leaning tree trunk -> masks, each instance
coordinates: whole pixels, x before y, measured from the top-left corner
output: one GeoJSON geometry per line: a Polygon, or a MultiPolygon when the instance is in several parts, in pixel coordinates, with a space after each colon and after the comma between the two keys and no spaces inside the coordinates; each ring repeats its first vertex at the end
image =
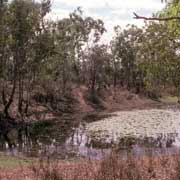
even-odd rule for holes
{"type": "MultiPolygon", "coordinates": [[[[9,109],[11,105],[13,102],[16,89],[16,77],[13,82],[13,86],[9,100],[6,102],[4,109],[4,113],[7,118],[10,118],[9,111],[9,109]]],[[[3,92],[4,95],[2,96],[5,96],[5,92],[3,92]]]]}

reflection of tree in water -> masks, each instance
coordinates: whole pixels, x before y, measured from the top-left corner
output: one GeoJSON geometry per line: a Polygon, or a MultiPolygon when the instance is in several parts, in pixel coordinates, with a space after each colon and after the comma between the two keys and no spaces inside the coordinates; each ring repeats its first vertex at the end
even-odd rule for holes
{"type": "Polygon", "coordinates": [[[22,153],[29,156],[46,155],[48,155],[49,151],[54,148],[54,150],[57,146],[62,145],[66,142],[66,140],[73,132],[74,127],[78,124],[74,123],[73,119],[63,120],[64,119],[57,121],[52,120],[50,121],[41,121],[29,123],[23,125],[15,128],[10,128],[8,131],[7,135],[11,145],[11,147],[8,142],[4,137],[2,133],[0,131],[0,147],[2,151],[11,150],[12,150],[12,152],[22,153]]]}
{"type": "Polygon", "coordinates": [[[119,151],[117,152],[128,151],[135,147],[142,148],[146,147],[151,148],[162,148],[171,147],[175,141],[179,134],[173,133],[167,135],[161,134],[157,134],[157,138],[149,137],[144,137],[140,138],[130,137],[116,138],[116,143],[113,139],[107,143],[105,140],[98,140],[94,138],[87,136],[84,126],[73,119],[68,119],[55,120],[47,121],[41,121],[30,123],[22,124],[16,128],[12,127],[9,127],[7,135],[9,139],[11,146],[7,147],[8,142],[0,131],[0,150],[5,151],[11,149],[13,153],[19,153],[28,156],[47,156],[51,155],[51,157],[68,157],[80,155],[88,157],[88,156],[95,157],[101,157],[104,152],[108,152],[112,149],[119,151]]]}
{"type": "Polygon", "coordinates": [[[110,142],[104,141],[106,140],[91,138],[92,139],[88,142],[87,146],[95,148],[111,148],[115,147],[119,149],[131,148],[135,145],[137,145],[147,147],[151,147],[164,148],[172,147],[173,144],[178,136],[178,134],[177,133],[173,133],[165,134],[167,135],[160,133],[162,134],[157,134],[156,138],[154,137],[144,137],[140,138],[132,137],[124,137],[120,138],[117,140],[113,140],[113,138],[110,142]]]}

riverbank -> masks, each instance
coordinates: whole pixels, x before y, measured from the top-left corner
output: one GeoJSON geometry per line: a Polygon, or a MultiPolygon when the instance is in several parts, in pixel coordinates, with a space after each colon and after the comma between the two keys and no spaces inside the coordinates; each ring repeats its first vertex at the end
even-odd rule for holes
{"type": "MultiPolygon", "coordinates": [[[[71,139],[82,134],[76,134],[76,125],[78,121],[81,121],[89,123],[103,119],[105,119],[112,114],[108,114],[118,111],[122,112],[131,112],[143,110],[152,114],[153,109],[167,109],[171,108],[178,109],[179,105],[175,102],[168,99],[168,101],[164,98],[163,102],[154,101],[140,95],[134,94],[126,90],[107,91],[98,96],[100,104],[93,104],[87,95],[87,90],[82,87],[82,89],[77,88],[72,91],[73,99],[75,100],[73,106],[74,111],[69,113],[65,112],[61,114],[48,110],[44,104],[38,103],[36,105],[38,108],[36,111],[37,115],[28,122],[37,122],[35,126],[33,123],[33,131],[30,129],[31,132],[38,132],[37,139],[29,140],[37,145],[38,145],[37,152],[43,149],[54,148],[59,145],[59,142],[67,144],[66,138],[71,139]],[[61,122],[59,126],[56,125],[51,128],[53,133],[51,136],[49,130],[51,127],[51,122],[61,122]],[[42,139],[48,140],[48,148],[46,144],[42,144],[42,139]],[[61,136],[62,130],[65,136],[61,136]],[[42,128],[44,133],[39,132],[42,128]],[[58,141],[60,136],[62,140],[58,141]],[[57,137],[57,141],[53,140],[57,137]],[[47,122],[44,125],[43,121],[47,122]],[[57,129],[59,132],[56,134],[57,129]],[[41,149],[38,149],[40,145],[41,149]],[[49,138],[45,136],[50,136],[49,138]],[[73,133],[73,135],[69,135],[73,133]]],[[[48,180],[54,180],[53,177],[57,175],[57,180],[75,180],[73,179],[82,180],[102,180],[100,179],[110,180],[116,177],[123,180],[129,180],[128,174],[133,174],[138,177],[135,180],[145,179],[146,180],[150,178],[149,169],[151,164],[145,165],[153,160],[154,164],[152,168],[155,170],[159,180],[163,180],[163,176],[167,177],[171,177],[170,174],[171,171],[175,172],[176,165],[175,164],[177,159],[176,154],[168,157],[164,156],[158,160],[158,166],[155,162],[157,158],[145,158],[145,161],[143,157],[134,159],[130,163],[125,161],[124,158],[119,158],[118,161],[111,160],[112,157],[105,159],[89,161],[84,159],[82,160],[77,158],[72,161],[67,160],[50,163],[42,165],[38,163],[36,158],[35,163],[27,158],[23,159],[17,157],[5,156],[0,159],[0,175],[1,179],[15,179],[21,180],[32,179],[45,180],[42,176],[50,176],[48,180]],[[134,168],[134,164],[139,164],[138,170],[136,168],[131,172],[130,166],[134,168]],[[111,166],[108,165],[111,164],[115,169],[116,165],[120,170],[112,171],[111,166]],[[163,164],[168,163],[167,167],[172,167],[166,172],[167,169],[163,164]],[[146,166],[146,168],[139,172],[139,169],[146,166]],[[127,167],[127,169],[120,169],[123,167],[127,167]],[[122,173],[122,177],[118,176],[122,173]],[[167,175],[163,173],[167,173],[167,175]]],[[[32,135],[35,137],[36,133],[32,135]]],[[[180,174],[180,167],[178,171],[180,174]]],[[[57,151],[61,150],[61,148],[57,151]]],[[[35,104],[34,105],[35,110],[35,104]]]]}
{"type": "MultiPolygon", "coordinates": [[[[171,98],[165,98],[161,100],[157,101],[151,99],[142,94],[136,94],[132,91],[128,91],[126,88],[118,87],[115,88],[111,87],[99,90],[93,96],[89,91],[88,87],[84,86],[72,86],[72,88],[66,92],[66,94],[48,92],[41,88],[40,89],[36,88],[31,94],[30,101],[27,114],[20,115],[18,112],[18,98],[17,94],[11,106],[10,113],[11,117],[12,117],[17,121],[22,121],[26,122],[43,121],[55,121],[63,119],[65,117],[69,117],[75,119],[80,119],[87,115],[105,114],[108,113],[119,111],[139,109],[144,109],[161,108],[170,104],[178,104],[174,101],[172,102],[171,98]]],[[[3,111],[3,106],[4,105],[0,104],[0,111],[3,111]]]]}

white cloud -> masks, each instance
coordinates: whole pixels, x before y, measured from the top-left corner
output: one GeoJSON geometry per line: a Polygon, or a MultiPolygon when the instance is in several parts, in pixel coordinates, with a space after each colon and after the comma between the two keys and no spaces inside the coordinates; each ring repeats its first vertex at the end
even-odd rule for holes
{"type": "Polygon", "coordinates": [[[103,20],[107,29],[109,33],[107,37],[111,36],[113,29],[114,25],[119,25],[124,28],[127,24],[135,24],[139,26],[143,26],[143,20],[137,20],[133,19],[133,12],[137,12],[139,14],[147,16],[150,16],[163,8],[165,5],[159,0],[53,0],[52,13],[51,11],[50,17],[53,19],[63,18],[68,16],[70,12],[71,12],[80,6],[83,10],[85,15],[87,16],[91,16],[95,18],[99,18],[103,20]]]}
{"type": "Polygon", "coordinates": [[[102,7],[105,3],[105,1],[103,0],[53,0],[53,3],[59,5],[57,4],[62,4],[62,3],[67,5],[68,6],[72,6],[76,7],[78,6],[90,8],[95,7],[102,7]]]}
{"type": "Polygon", "coordinates": [[[113,8],[143,8],[148,7],[156,9],[162,8],[164,6],[161,2],[160,0],[125,0],[53,0],[53,3],[57,5],[60,4],[66,4],[68,6],[72,6],[76,7],[79,6],[89,8],[94,8],[103,7],[107,5],[113,8]]]}

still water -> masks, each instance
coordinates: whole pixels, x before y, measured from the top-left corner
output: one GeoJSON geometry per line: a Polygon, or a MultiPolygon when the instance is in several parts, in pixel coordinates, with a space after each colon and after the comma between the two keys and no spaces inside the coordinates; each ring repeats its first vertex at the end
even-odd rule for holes
{"type": "Polygon", "coordinates": [[[78,122],[70,118],[56,121],[56,122],[49,121],[45,122],[41,122],[35,123],[28,125],[26,129],[22,131],[20,135],[17,130],[13,129],[9,132],[8,136],[13,144],[13,147],[10,149],[5,141],[1,137],[0,146],[0,150],[8,154],[19,156],[34,157],[49,157],[58,159],[81,158],[96,159],[100,159],[108,155],[113,151],[126,155],[128,151],[129,152],[136,156],[140,156],[148,154],[150,149],[154,155],[165,153],[175,153],[179,151],[180,143],[180,138],[178,134],[178,131],[164,134],[160,132],[156,137],[145,137],[139,138],[131,136],[120,137],[117,142],[117,137],[113,140],[107,142],[106,139],[110,137],[106,135],[103,139],[98,140],[94,138],[87,133],[87,126],[93,121],[102,122],[102,117],[95,117],[90,116],[78,121],[78,122]]]}

